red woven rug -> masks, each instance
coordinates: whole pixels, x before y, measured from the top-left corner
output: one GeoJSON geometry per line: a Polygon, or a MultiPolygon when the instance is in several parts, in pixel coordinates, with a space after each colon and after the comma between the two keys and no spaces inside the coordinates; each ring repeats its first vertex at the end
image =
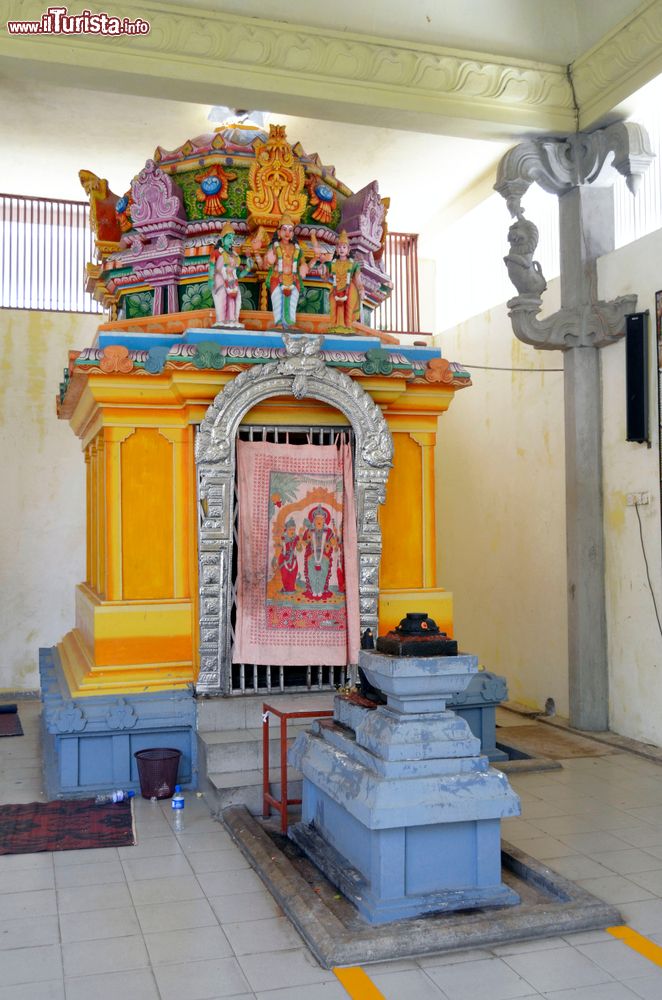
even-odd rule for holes
{"type": "Polygon", "coordinates": [[[135,839],[131,801],[105,805],[96,805],[93,799],[83,799],[0,806],[0,854],[13,854],[134,845],[135,839]]]}
{"type": "Polygon", "coordinates": [[[0,737],[19,736],[23,736],[23,729],[17,712],[13,713],[0,713],[0,737]]]}

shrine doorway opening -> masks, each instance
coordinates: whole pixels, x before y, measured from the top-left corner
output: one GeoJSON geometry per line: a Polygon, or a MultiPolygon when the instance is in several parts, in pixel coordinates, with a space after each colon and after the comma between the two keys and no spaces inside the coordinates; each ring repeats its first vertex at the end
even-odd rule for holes
{"type": "Polygon", "coordinates": [[[321,667],[294,673],[290,667],[269,668],[233,662],[232,628],[236,625],[236,568],[237,534],[236,463],[237,441],[258,433],[279,442],[306,443],[310,434],[314,443],[340,445],[344,433],[352,443],[358,577],[359,626],[362,633],[367,627],[377,632],[381,543],[378,508],[385,501],[386,485],[393,458],[393,440],[381,409],[357,381],[327,364],[321,337],[283,334],[283,349],[273,351],[274,360],[244,369],[219,391],[200,424],[195,444],[199,518],[199,670],[196,687],[198,693],[226,695],[297,688],[307,690],[333,687],[343,679],[343,671],[321,667]],[[325,415],[319,426],[250,423],[252,411],[267,399],[312,400],[324,404],[325,415]]]}
{"type": "MultiPolygon", "coordinates": [[[[233,659],[226,664],[221,681],[227,694],[235,695],[280,692],[330,691],[347,683],[347,666],[309,665],[269,665],[237,662],[233,659]]],[[[244,441],[265,441],[277,444],[339,446],[344,443],[349,443],[352,450],[352,467],[354,467],[355,435],[351,427],[344,425],[279,426],[244,423],[238,428],[237,439],[244,441]]],[[[234,485],[232,564],[231,570],[229,627],[230,631],[230,648],[234,649],[237,612],[238,531],[239,513],[237,473],[235,468],[234,485]]]]}

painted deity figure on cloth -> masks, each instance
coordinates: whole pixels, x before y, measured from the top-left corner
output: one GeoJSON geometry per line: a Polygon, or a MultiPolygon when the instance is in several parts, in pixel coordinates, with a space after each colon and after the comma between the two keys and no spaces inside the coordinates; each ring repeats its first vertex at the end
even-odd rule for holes
{"type": "Polygon", "coordinates": [[[284,530],[281,536],[276,561],[280,571],[282,582],[282,591],[286,593],[292,593],[296,591],[296,586],[299,570],[298,552],[302,550],[302,543],[293,518],[289,518],[285,523],[284,530]]]}
{"type": "Polygon", "coordinates": [[[301,289],[301,281],[308,273],[309,267],[304,258],[304,252],[300,244],[294,239],[294,221],[285,214],[281,219],[277,232],[277,239],[273,241],[264,254],[260,254],[258,242],[252,244],[258,266],[262,268],[268,268],[267,283],[270,292],[273,311],[274,325],[285,329],[296,325],[296,312],[301,289]]]}
{"type": "Polygon", "coordinates": [[[329,510],[320,504],[309,511],[301,541],[305,547],[304,556],[304,573],[306,584],[305,597],[315,600],[325,600],[333,595],[328,586],[333,564],[333,551],[338,548],[338,537],[329,510]]]}
{"type": "Polygon", "coordinates": [[[316,242],[313,236],[313,247],[320,261],[324,263],[333,283],[330,296],[330,319],[328,332],[347,333],[356,333],[356,324],[361,322],[361,305],[363,290],[359,263],[350,257],[350,247],[347,233],[343,230],[339,235],[335,253],[319,253],[316,242]]]}
{"type": "Polygon", "coordinates": [[[210,271],[209,278],[216,315],[215,327],[244,329],[239,320],[241,306],[241,293],[238,279],[244,276],[249,269],[239,272],[240,258],[234,251],[234,231],[231,223],[226,223],[221,231],[216,245],[210,252],[210,271]]]}

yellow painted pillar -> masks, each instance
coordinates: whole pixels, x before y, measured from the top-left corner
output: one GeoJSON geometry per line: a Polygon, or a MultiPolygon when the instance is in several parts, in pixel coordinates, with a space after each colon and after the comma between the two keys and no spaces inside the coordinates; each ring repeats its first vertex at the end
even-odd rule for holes
{"type": "Polygon", "coordinates": [[[436,588],[436,544],[435,499],[434,453],[437,434],[431,433],[410,432],[410,436],[421,448],[422,461],[421,465],[422,481],[422,508],[421,512],[423,532],[422,543],[423,588],[436,588]]]}
{"type": "Polygon", "coordinates": [[[88,585],[92,586],[95,570],[93,566],[92,547],[92,542],[94,534],[93,509],[93,505],[95,494],[95,471],[92,460],[92,447],[90,444],[85,450],[84,454],[86,469],[86,575],[85,579],[88,585]]]}
{"type": "Polygon", "coordinates": [[[105,526],[105,463],[104,459],[105,453],[105,447],[103,437],[99,433],[97,442],[96,480],[94,486],[96,490],[95,524],[94,528],[95,532],[97,557],[96,578],[94,584],[96,591],[99,595],[105,595],[105,566],[106,562],[104,538],[105,526]]]}
{"type": "Polygon", "coordinates": [[[172,444],[173,458],[173,537],[174,577],[174,598],[187,598],[190,593],[190,549],[189,545],[190,523],[189,513],[190,507],[190,494],[192,483],[189,472],[190,468],[189,443],[190,436],[188,427],[174,428],[161,428],[158,432],[172,444]]]}
{"type": "Polygon", "coordinates": [[[192,622],[192,654],[196,680],[200,662],[199,651],[199,603],[198,532],[199,514],[197,480],[198,473],[195,461],[195,431],[193,426],[189,425],[187,429],[187,455],[189,482],[188,497],[188,522],[190,527],[188,538],[189,593],[191,598],[192,622]]]}
{"type": "Polygon", "coordinates": [[[104,591],[106,599],[110,601],[122,600],[122,521],[121,498],[121,444],[134,432],[133,428],[104,427],[103,438],[105,453],[105,495],[106,499],[105,514],[105,586],[104,591]]]}

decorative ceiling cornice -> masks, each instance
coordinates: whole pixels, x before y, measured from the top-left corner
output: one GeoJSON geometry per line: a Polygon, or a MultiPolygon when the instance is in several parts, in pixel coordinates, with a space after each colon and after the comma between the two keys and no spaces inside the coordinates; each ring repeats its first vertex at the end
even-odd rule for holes
{"type": "MultiPolygon", "coordinates": [[[[0,59],[54,67],[56,81],[94,87],[94,72],[100,89],[139,92],[208,103],[223,95],[223,103],[235,106],[266,107],[270,110],[428,131],[497,137],[526,130],[572,132],[577,125],[573,98],[565,67],[317,28],[150,2],[138,5],[111,1],[101,5],[109,15],[148,20],[152,26],[149,35],[9,36],[4,23],[0,32],[0,59]],[[151,86],[137,91],[135,77],[150,78],[151,86]]],[[[43,0],[11,0],[5,3],[6,20],[39,20],[47,6],[43,0]]],[[[79,5],[70,4],[70,13],[79,13],[79,5]]]]}
{"type": "Polygon", "coordinates": [[[638,89],[662,72],[662,0],[651,0],[618,26],[572,64],[571,71],[576,98],[579,109],[579,129],[587,130],[638,89]]]}

